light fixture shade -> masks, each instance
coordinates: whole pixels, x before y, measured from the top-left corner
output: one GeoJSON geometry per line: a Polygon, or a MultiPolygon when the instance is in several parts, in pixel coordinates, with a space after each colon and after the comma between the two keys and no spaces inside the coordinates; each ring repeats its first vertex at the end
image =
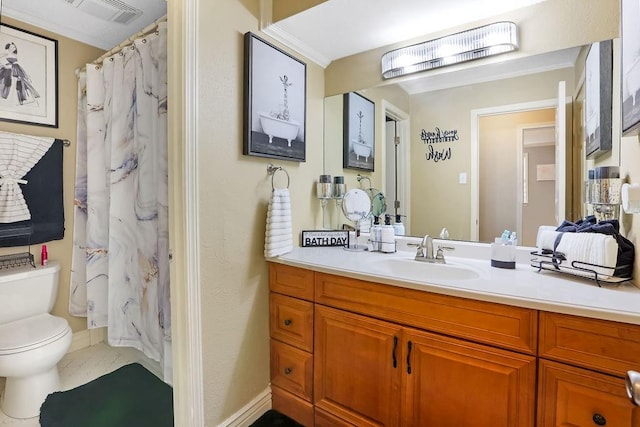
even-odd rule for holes
{"type": "Polygon", "coordinates": [[[424,42],[390,51],[382,55],[382,74],[385,79],[397,77],[408,74],[432,69],[517,50],[518,46],[517,26],[512,22],[497,22],[491,24],[424,42]]]}

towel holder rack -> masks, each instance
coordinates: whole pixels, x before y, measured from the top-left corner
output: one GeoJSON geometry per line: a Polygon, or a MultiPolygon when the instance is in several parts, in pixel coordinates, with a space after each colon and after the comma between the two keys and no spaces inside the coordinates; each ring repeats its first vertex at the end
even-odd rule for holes
{"type": "Polygon", "coordinates": [[[274,179],[276,172],[281,171],[285,173],[287,177],[287,184],[286,188],[288,189],[290,184],[290,177],[287,171],[283,168],[279,166],[274,166],[273,164],[269,163],[267,167],[267,174],[271,176],[272,191],[273,190],[275,190],[274,179]]]}
{"type": "Polygon", "coordinates": [[[366,179],[367,180],[369,181],[369,187],[371,187],[371,181],[369,177],[361,175],[362,174],[357,174],[357,178],[356,179],[360,184],[362,188],[362,183],[361,181],[366,179]]]}

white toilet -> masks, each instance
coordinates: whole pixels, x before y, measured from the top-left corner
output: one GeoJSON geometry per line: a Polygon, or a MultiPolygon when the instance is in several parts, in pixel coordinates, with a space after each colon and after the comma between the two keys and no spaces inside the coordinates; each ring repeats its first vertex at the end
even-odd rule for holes
{"type": "Polygon", "coordinates": [[[5,389],[0,400],[0,408],[7,416],[15,418],[29,418],[38,416],[41,405],[48,394],[60,390],[60,385],[57,364],[69,349],[72,338],[72,331],[66,319],[49,314],[56,299],[60,265],[51,261],[47,266],[34,268],[30,266],[0,271],[0,377],[6,377],[5,389]]]}

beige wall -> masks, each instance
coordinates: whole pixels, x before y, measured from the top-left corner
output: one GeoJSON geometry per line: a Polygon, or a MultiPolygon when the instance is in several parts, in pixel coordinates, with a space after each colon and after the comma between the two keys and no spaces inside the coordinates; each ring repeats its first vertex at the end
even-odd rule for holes
{"type": "Polygon", "coordinates": [[[293,1],[273,0],[272,17],[273,23],[289,17],[327,1],[328,0],[297,0],[293,1]]]}
{"type": "MultiPolygon", "coordinates": [[[[620,166],[621,178],[630,183],[640,183],[640,136],[630,136],[621,138],[620,156],[621,160],[620,166]]],[[[634,267],[634,281],[637,286],[640,286],[640,250],[640,214],[632,215],[621,212],[621,228],[626,237],[634,243],[636,252],[634,267]]]]}
{"type": "Polygon", "coordinates": [[[263,252],[266,213],[271,190],[271,180],[266,172],[268,162],[284,167],[290,175],[294,234],[297,245],[300,230],[316,227],[320,219],[319,204],[315,196],[315,183],[323,169],[323,118],[324,78],[322,69],[303,58],[307,65],[307,99],[306,162],[300,163],[242,155],[243,79],[243,33],[258,30],[259,0],[225,0],[221,1],[197,0],[198,38],[200,44],[197,53],[198,62],[197,81],[198,104],[196,137],[198,142],[197,154],[199,173],[199,217],[201,302],[204,382],[204,402],[206,425],[217,425],[245,405],[269,386],[268,271],[263,252]]]}
{"type": "Polygon", "coordinates": [[[411,211],[408,218],[413,234],[425,234],[438,235],[443,227],[447,228],[451,238],[468,240],[470,236],[471,158],[471,129],[470,116],[471,110],[557,98],[557,83],[564,79],[567,83],[567,87],[574,87],[572,68],[533,75],[415,95],[411,97],[411,211]],[[435,145],[452,147],[452,159],[436,163],[425,159],[427,149],[420,139],[421,129],[432,130],[437,128],[444,130],[458,130],[459,141],[435,145]],[[460,172],[467,172],[469,179],[467,184],[459,184],[458,180],[460,172]]]}
{"type": "MultiPolygon", "coordinates": [[[[11,19],[3,17],[4,23],[54,39],[58,41],[58,98],[59,128],[52,128],[13,123],[0,122],[0,130],[17,133],[66,139],[71,140],[71,147],[63,149],[64,163],[63,184],[65,216],[65,232],[63,240],[46,242],[50,260],[58,261],[61,265],[58,296],[52,312],[55,315],[67,318],[74,332],[86,329],[86,318],[71,317],[68,312],[70,274],[73,232],[73,218],[76,145],[77,82],[74,70],[99,57],[105,51],[11,19]]],[[[0,255],[26,251],[28,248],[16,248],[0,248],[0,255]]],[[[40,257],[40,245],[30,247],[37,261],[40,257]]]]}

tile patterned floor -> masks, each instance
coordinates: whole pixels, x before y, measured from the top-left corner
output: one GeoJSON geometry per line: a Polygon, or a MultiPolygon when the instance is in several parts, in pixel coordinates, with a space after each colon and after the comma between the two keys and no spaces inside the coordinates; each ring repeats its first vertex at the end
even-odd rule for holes
{"type": "MultiPolygon", "coordinates": [[[[160,372],[159,364],[146,358],[141,352],[131,348],[119,348],[111,347],[103,343],[102,343],[66,354],[58,365],[63,390],[67,390],[86,383],[100,376],[113,371],[126,364],[137,362],[141,364],[158,376],[160,372]]],[[[8,417],[0,411],[0,426],[31,427],[39,427],[38,417],[24,420],[18,420],[8,417]]],[[[4,390],[5,379],[0,377],[0,393],[4,390]]]]}

